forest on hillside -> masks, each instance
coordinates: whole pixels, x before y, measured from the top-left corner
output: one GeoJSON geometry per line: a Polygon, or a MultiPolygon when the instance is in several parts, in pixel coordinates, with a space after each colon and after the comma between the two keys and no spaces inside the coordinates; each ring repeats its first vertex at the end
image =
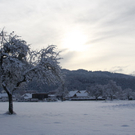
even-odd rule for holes
{"type": "Polygon", "coordinates": [[[94,72],[85,70],[82,69],[76,70],[71,71],[66,69],[63,69],[63,73],[65,74],[65,84],[68,90],[75,90],[73,89],[83,90],[87,88],[88,87],[98,84],[104,85],[109,84],[107,83],[111,80],[115,81],[117,85],[122,87],[122,89],[131,88],[129,89],[135,90],[135,77],[130,75],[128,75],[117,73],[113,73],[106,71],[92,71],[94,72]]]}
{"type": "MultiPolygon", "coordinates": [[[[115,81],[117,85],[121,87],[123,89],[131,88],[134,92],[135,88],[135,78],[134,76],[117,73],[113,73],[106,71],[89,71],[81,69],[77,70],[72,70],[62,69],[63,75],[64,73],[65,87],[66,87],[68,91],[75,90],[85,90],[89,87],[93,86],[97,84],[102,85],[106,85],[111,80],[115,81]]],[[[44,92],[53,91],[58,88],[60,84],[55,85],[51,85],[41,84],[35,80],[20,88],[20,90],[34,91],[44,92]]],[[[2,86],[0,89],[2,90],[2,86]]]]}
{"type": "MultiPolygon", "coordinates": [[[[43,84],[39,82],[36,80],[34,80],[26,85],[27,84],[23,84],[19,89],[17,92],[18,93],[22,94],[26,92],[30,92],[35,93],[35,92],[42,93],[55,92],[60,96],[66,96],[69,91],[78,90],[85,90],[90,91],[88,92],[92,94],[89,96],[95,96],[93,97],[97,98],[101,96],[107,99],[109,98],[110,99],[135,99],[135,78],[134,76],[117,73],[113,73],[106,71],[94,71],[94,72],[81,69],[77,70],[73,70],[73,71],[65,69],[62,69],[62,74],[63,72],[65,82],[63,87],[61,84],[51,85],[43,84]]],[[[0,89],[1,92],[3,90],[1,86],[0,89]]]]}

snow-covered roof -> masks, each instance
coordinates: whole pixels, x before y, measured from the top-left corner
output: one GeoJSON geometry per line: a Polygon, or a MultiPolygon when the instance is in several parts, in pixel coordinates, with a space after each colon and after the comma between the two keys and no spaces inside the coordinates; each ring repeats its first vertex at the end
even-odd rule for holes
{"type": "Polygon", "coordinates": [[[32,98],[32,94],[31,93],[27,93],[23,95],[24,99],[31,99],[32,98]]]}
{"type": "Polygon", "coordinates": [[[80,91],[80,93],[76,93],[76,96],[79,97],[87,97],[88,95],[87,91],[86,90],[84,91],[80,91]]]}
{"type": "Polygon", "coordinates": [[[68,96],[71,97],[72,97],[76,94],[77,97],[84,97],[88,96],[88,92],[85,90],[80,90],[82,91],[76,90],[74,91],[70,91],[68,96]]]}
{"type": "Polygon", "coordinates": [[[4,97],[8,97],[7,93],[1,93],[0,96],[0,98],[4,97]]]}
{"type": "MultiPolygon", "coordinates": [[[[8,98],[8,97],[7,93],[0,93],[0,98],[8,98]]],[[[15,95],[12,95],[13,98],[15,98],[15,95]]]]}
{"type": "Polygon", "coordinates": [[[70,96],[68,97],[72,97],[78,92],[80,91],[76,90],[74,91],[70,91],[68,95],[70,96]]]}
{"type": "Polygon", "coordinates": [[[50,95],[47,96],[49,97],[56,97],[56,95],[54,95],[50,94],[50,95]]]}

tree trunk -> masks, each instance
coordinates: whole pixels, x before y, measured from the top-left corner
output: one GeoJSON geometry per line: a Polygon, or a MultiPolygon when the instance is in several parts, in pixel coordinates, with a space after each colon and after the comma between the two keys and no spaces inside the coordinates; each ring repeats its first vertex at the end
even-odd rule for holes
{"type": "Polygon", "coordinates": [[[130,100],[130,96],[128,94],[127,98],[128,96],[128,100],[130,100]]]}
{"type": "Polygon", "coordinates": [[[2,85],[8,96],[9,104],[8,114],[14,114],[13,107],[13,103],[12,94],[7,90],[6,86],[2,83],[2,85]]]}
{"type": "Polygon", "coordinates": [[[14,114],[13,109],[13,103],[12,94],[8,94],[9,104],[9,114],[14,114]]]}
{"type": "Polygon", "coordinates": [[[113,100],[113,95],[110,95],[111,101],[113,100]]]}

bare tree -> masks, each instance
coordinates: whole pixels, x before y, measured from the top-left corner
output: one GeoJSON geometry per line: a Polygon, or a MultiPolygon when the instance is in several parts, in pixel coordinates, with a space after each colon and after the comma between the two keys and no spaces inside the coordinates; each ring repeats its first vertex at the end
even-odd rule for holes
{"type": "Polygon", "coordinates": [[[123,93],[124,99],[128,99],[128,100],[132,99],[134,94],[132,89],[128,88],[126,89],[123,90],[124,95],[123,93]]]}
{"type": "Polygon", "coordinates": [[[119,86],[117,86],[116,82],[112,80],[111,79],[107,85],[105,85],[105,89],[104,94],[105,95],[111,99],[112,101],[115,96],[116,98],[116,94],[120,91],[121,91],[121,87],[119,86]]]}
{"type": "Polygon", "coordinates": [[[13,103],[12,96],[14,91],[18,90],[18,86],[19,88],[22,83],[27,83],[31,81],[36,78],[37,81],[41,83],[45,83],[49,84],[54,83],[54,84],[62,80],[61,67],[60,69],[59,62],[60,58],[59,57],[59,52],[55,52],[55,50],[56,46],[52,45],[51,45],[46,48],[39,51],[31,51],[30,49],[30,45],[28,45],[26,41],[23,40],[12,32],[13,33],[8,34],[2,30],[0,34],[0,73],[2,86],[3,88],[6,92],[8,96],[9,102],[9,106],[8,113],[10,114],[14,114],[13,107],[13,103]]]}
{"type": "Polygon", "coordinates": [[[90,95],[95,97],[96,100],[98,100],[98,97],[101,96],[102,96],[104,87],[103,86],[103,85],[96,84],[95,86],[92,86],[88,88],[88,91],[90,91],[90,95]]]}
{"type": "Polygon", "coordinates": [[[67,87],[66,87],[64,82],[62,83],[61,84],[56,90],[56,95],[62,100],[60,101],[64,101],[64,99],[67,95],[68,94],[68,90],[67,87]]]}

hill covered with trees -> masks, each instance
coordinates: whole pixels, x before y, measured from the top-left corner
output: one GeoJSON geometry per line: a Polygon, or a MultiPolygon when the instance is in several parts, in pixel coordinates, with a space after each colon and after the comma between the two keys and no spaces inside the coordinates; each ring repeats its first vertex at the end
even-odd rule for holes
{"type": "Polygon", "coordinates": [[[106,71],[89,71],[81,69],[77,70],[72,70],[72,71],[65,69],[63,69],[63,73],[65,74],[65,84],[67,88],[69,91],[72,90],[77,89],[79,90],[83,90],[87,88],[88,87],[98,84],[104,85],[109,84],[107,83],[111,80],[115,81],[117,85],[122,87],[122,89],[126,89],[129,88],[133,90],[135,90],[135,77],[130,75],[128,75],[117,73],[113,73],[106,71]]]}
{"type": "MultiPolygon", "coordinates": [[[[124,90],[125,89],[129,88],[135,91],[135,76],[128,75],[124,74],[117,73],[113,73],[106,71],[89,71],[81,69],[75,70],[62,69],[62,72],[64,76],[65,80],[65,87],[66,87],[68,91],[75,90],[85,90],[89,87],[97,85],[95,84],[102,85],[106,85],[108,84],[110,80],[114,80],[113,81],[124,90]]],[[[35,80],[31,82],[26,86],[22,87],[21,89],[24,90],[24,87],[25,87],[25,90],[32,90],[41,92],[45,92],[52,91],[58,88],[59,86],[59,84],[50,86],[46,84],[41,84],[35,80]]],[[[1,89],[2,91],[2,88],[1,89]]]]}

